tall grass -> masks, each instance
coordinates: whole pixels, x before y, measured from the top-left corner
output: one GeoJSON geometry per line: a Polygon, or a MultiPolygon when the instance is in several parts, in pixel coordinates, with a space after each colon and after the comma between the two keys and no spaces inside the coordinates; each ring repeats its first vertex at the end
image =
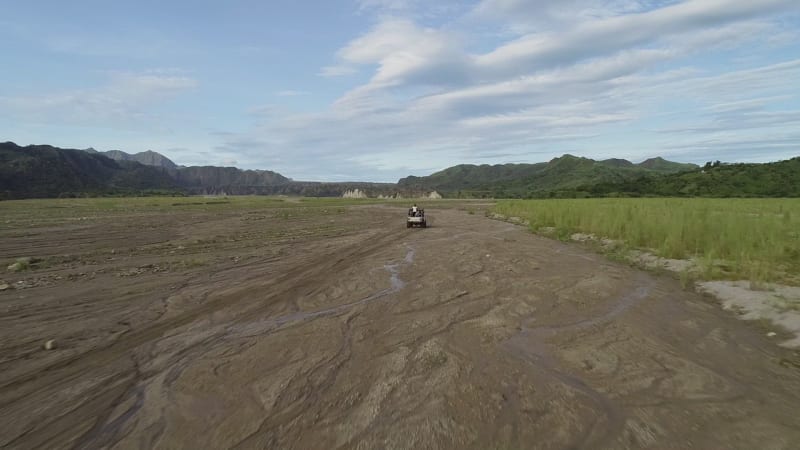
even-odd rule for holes
{"type": "Polygon", "coordinates": [[[738,277],[758,281],[779,281],[800,282],[800,199],[585,199],[563,200],[513,200],[499,201],[495,209],[496,213],[528,219],[534,232],[543,227],[554,227],[560,237],[577,232],[587,233],[622,241],[630,248],[645,248],[665,258],[697,258],[704,278],[723,278],[738,277]]]}

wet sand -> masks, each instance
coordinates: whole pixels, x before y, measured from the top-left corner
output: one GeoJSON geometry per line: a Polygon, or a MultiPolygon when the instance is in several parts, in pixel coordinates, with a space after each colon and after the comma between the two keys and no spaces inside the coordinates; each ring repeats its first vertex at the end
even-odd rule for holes
{"type": "Polygon", "coordinates": [[[800,373],[796,352],[776,346],[754,326],[740,321],[702,296],[682,290],[677,280],[636,270],[574,246],[532,235],[519,226],[432,205],[425,207],[433,226],[427,229],[405,229],[403,207],[349,207],[346,213],[297,206],[296,210],[154,213],[6,233],[0,241],[0,252],[10,257],[35,256],[51,262],[46,268],[3,278],[10,283],[24,281],[28,287],[0,292],[0,446],[7,448],[74,448],[487,449],[654,448],[795,449],[800,441],[800,373]],[[48,338],[59,344],[53,351],[41,349],[48,338]]]}

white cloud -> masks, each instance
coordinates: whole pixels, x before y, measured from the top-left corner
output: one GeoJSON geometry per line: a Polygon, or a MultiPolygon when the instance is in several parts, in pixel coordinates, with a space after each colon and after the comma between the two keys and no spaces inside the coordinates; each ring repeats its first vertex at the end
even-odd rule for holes
{"type": "Polygon", "coordinates": [[[507,25],[512,29],[520,32],[563,28],[568,25],[587,20],[610,17],[622,14],[637,12],[647,9],[650,2],[646,2],[631,0],[483,0],[472,10],[472,15],[479,18],[498,21],[507,25]]]}
{"type": "Polygon", "coordinates": [[[781,8],[795,7],[794,3],[787,0],[762,0],[758,2],[741,2],[733,0],[692,0],[658,9],[583,21],[567,30],[530,33],[500,45],[488,52],[474,54],[466,51],[463,37],[454,31],[420,26],[407,19],[383,19],[369,32],[350,42],[337,53],[341,66],[351,68],[358,65],[376,65],[377,69],[370,83],[370,87],[392,87],[413,85],[446,86],[502,81],[556,67],[578,63],[588,59],[613,56],[620,52],[643,46],[659,47],[666,52],[669,46],[677,46],[687,51],[710,45],[734,46],[770,29],[771,24],[748,19],[781,8]]]}
{"type": "Polygon", "coordinates": [[[277,91],[276,90],[275,95],[281,97],[286,97],[305,96],[310,95],[310,91],[298,90],[280,90],[282,91],[277,91]]]}
{"type": "MultiPolygon", "coordinates": [[[[329,97],[331,90],[350,86],[328,105],[310,113],[297,113],[277,105],[252,105],[245,118],[255,124],[246,132],[214,132],[207,162],[234,161],[246,167],[270,168],[296,179],[367,179],[391,181],[411,173],[420,174],[460,163],[535,162],[568,152],[598,157],[634,157],[641,154],[690,157],[702,153],[747,152],[783,154],[798,137],[797,82],[800,78],[800,65],[790,53],[764,55],[761,49],[796,42],[791,23],[783,23],[774,16],[800,9],[795,0],[489,0],[432,2],[420,0],[359,0],[356,14],[367,16],[370,27],[327,57],[330,64],[319,69],[318,86],[302,85],[315,92],[303,104],[329,97]]],[[[1,115],[44,122],[91,124],[157,123],[158,107],[163,100],[193,89],[198,82],[178,71],[112,74],[103,86],[39,95],[0,98],[1,115]]],[[[266,85],[260,90],[276,97],[307,96],[311,92],[266,85]]],[[[115,45],[90,49],[94,54],[115,52],[115,45]]],[[[77,53],[75,42],[61,50],[77,53]]]]}
{"type": "Polygon", "coordinates": [[[745,20],[780,9],[798,8],[798,4],[791,0],[765,0],[750,2],[742,2],[735,0],[692,0],[682,3],[641,13],[629,14],[582,22],[563,32],[530,33],[503,45],[490,52],[476,56],[476,69],[490,76],[514,76],[544,67],[573,63],[582,59],[607,55],[627,48],[655,43],[682,33],[708,32],[709,27],[716,27],[740,20],[745,20]]]}
{"type": "Polygon", "coordinates": [[[415,18],[423,20],[444,17],[454,17],[461,14],[469,9],[471,1],[455,0],[438,0],[434,1],[428,0],[356,0],[359,12],[366,14],[372,13],[384,16],[415,18]]]}
{"type": "Polygon", "coordinates": [[[332,65],[321,68],[317,75],[325,77],[340,77],[354,74],[358,71],[354,67],[342,65],[332,65]]]}
{"type": "Polygon", "coordinates": [[[10,96],[0,97],[0,106],[4,113],[20,120],[48,122],[62,124],[124,126],[153,119],[155,116],[150,107],[181,93],[195,88],[198,84],[196,80],[186,76],[163,74],[165,72],[174,74],[174,70],[157,70],[144,73],[133,73],[121,72],[111,73],[108,82],[101,86],[90,88],[49,93],[31,96],[10,96]]]}
{"type": "Polygon", "coordinates": [[[65,129],[75,137],[139,133],[140,140],[161,139],[164,145],[210,152],[201,159],[207,164],[231,159],[246,167],[273,168],[295,178],[327,178],[328,174],[385,180],[464,162],[540,161],[566,152],[607,157],[633,157],[661,152],[681,156],[735,148],[738,155],[784,149],[797,142],[800,66],[800,1],[784,0],[354,0],[336,11],[354,16],[314,22],[315,36],[342,36],[342,23],[354,32],[352,40],[335,43],[338,52],[314,39],[297,39],[295,17],[280,9],[248,9],[249,16],[270,11],[272,20],[287,20],[279,24],[256,21],[254,27],[212,28],[204,39],[185,40],[195,32],[179,20],[168,28],[156,28],[165,21],[153,21],[154,30],[117,16],[120,26],[93,29],[84,23],[51,16],[35,27],[23,17],[6,19],[0,33],[22,71],[27,60],[39,62],[29,67],[72,66],[62,72],[66,83],[80,82],[80,72],[148,65],[191,64],[198,72],[186,73],[173,69],[109,73],[106,80],[82,88],[23,90],[42,85],[16,76],[0,96],[0,121],[6,134],[24,132],[35,137],[42,128],[65,129]],[[302,114],[282,106],[302,96],[302,114]],[[155,132],[163,127],[178,130],[166,139],[155,132]]]}
{"type": "Polygon", "coordinates": [[[396,11],[405,11],[417,6],[417,0],[357,0],[358,6],[360,10],[369,10],[374,9],[396,11]]]}
{"type": "Polygon", "coordinates": [[[762,0],[747,2],[735,0],[572,0],[564,1],[482,0],[469,14],[438,21],[419,20],[424,1],[363,0],[360,5],[362,12],[377,11],[374,26],[339,49],[334,64],[320,70],[323,77],[371,72],[369,80],[346,91],[326,109],[311,114],[266,114],[255,129],[226,138],[218,150],[239,156],[239,161],[258,161],[295,179],[330,179],[330,173],[390,182],[405,175],[471,162],[531,162],[545,160],[567,152],[589,156],[641,158],[659,153],[692,159],[704,151],[741,158],[745,151],[786,151],[790,143],[798,141],[798,94],[794,93],[800,73],[799,64],[786,54],[761,55],[759,50],[776,32],[785,33],[790,26],[775,19],[775,15],[800,10],[795,0],[762,0]],[[303,158],[286,157],[287,149],[301,149],[303,158]],[[498,25],[513,30],[512,34],[493,32],[498,25]]]}
{"type": "Polygon", "coordinates": [[[379,65],[371,84],[386,86],[417,83],[448,84],[452,83],[454,77],[462,78],[467,56],[460,52],[460,44],[457,36],[432,28],[420,27],[405,19],[382,21],[368,33],[352,41],[338,52],[338,58],[350,65],[379,65]]]}

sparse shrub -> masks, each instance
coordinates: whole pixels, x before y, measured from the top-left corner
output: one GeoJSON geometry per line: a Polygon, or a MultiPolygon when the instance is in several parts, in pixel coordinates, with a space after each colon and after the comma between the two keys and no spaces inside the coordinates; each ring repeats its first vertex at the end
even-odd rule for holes
{"type": "Polygon", "coordinates": [[[207,260],[195,258],[190,259],[184,260],[183,259],[182,264],[184,268],[195,268],[204,266],[208,264],[209,263],[207,260]]]}
{"type": "Polygon", "coordinates": [[[16,259],[16,261],[7,267],[8,271],[17,272],[26,271],[31,269],[31,265],[37,261],[29,257],[23,257],[16,259]]]}

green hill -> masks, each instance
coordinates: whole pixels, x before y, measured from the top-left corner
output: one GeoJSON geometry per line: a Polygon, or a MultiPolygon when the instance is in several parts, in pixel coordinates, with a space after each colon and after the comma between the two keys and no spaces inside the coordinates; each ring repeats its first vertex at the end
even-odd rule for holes
{"type": "Polygon", "coordinates": [[[659,158],[649,160],[637,165],[623,159],[609,159],[601,161],[570,155],[565,155],[545,163],[531,164],[475,165],[460,165],[449,168],[426,177],[407,177],[399,180],[398,185],[419,190],[436,190],[446,196],[465,197],[515,197],[519,198],[532,197],[571,196],[573,191],[581,187],[602,183],[617,183],[638,178],[645,175],[696,169],[697,165],[676,163],[659,158]]]}
{"type": "Polygon", "coordinates": [[[513,164],[491,165],[477,165],[465,164],[454,166],[424,177],[410,176],[397,181],[399,187],[413,190],[428,191],[437,190],[447,192],[455,192],[461,190],[477,191],[488,188],[499,183],[511,183],[515,181],[533,176],[544,168],[547,163],[537,164],[513,164]]]}
{"type": "Polygon", "coordinates": [[[645,160],[637,165],[640,167],[657,172],[670,173],[693,170],[697,168],[697,166],[693,164],[668,161],[660,157],[656,157],[645,160]]]}
{"type": "Polygon", "coordinates": [[[704,167],[685,172],[652,176],[643,176],[618,182],[588,183],[576,190],[591,196],[671,196],[696,197],[800,197],[800,156],[789,160],[769,163],[740,163],[736,164],[708,163],[704,167]]]}

